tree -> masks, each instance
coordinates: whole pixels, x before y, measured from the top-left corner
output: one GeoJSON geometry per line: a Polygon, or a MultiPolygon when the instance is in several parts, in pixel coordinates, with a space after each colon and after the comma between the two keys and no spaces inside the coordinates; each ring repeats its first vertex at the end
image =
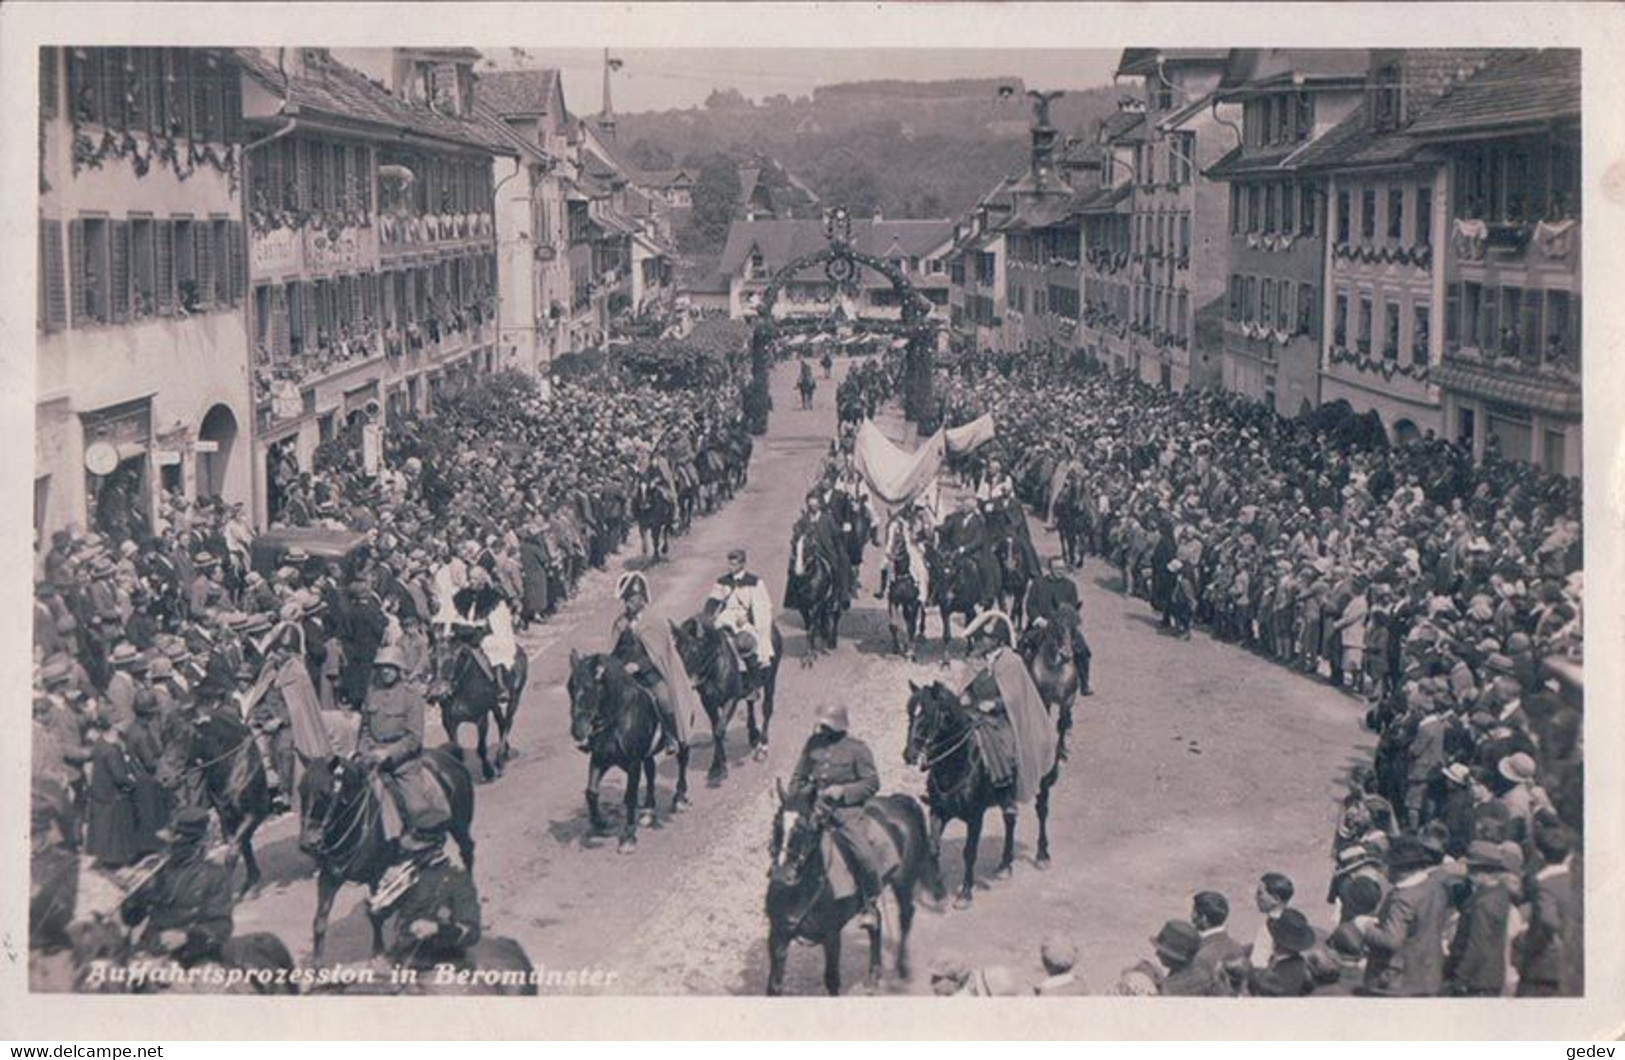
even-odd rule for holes
{"type": "Polygon", "coordinates": [[[692,223],[703,245],[713,245],[719,249],[725,240],[742,193],[736,161],[721,153],[708,156],[699,167],[692,192],[692,223]]]}
{"type": "Polygon", "coordinates": [[[752,109],[752,103],[735,87],[725,89],[714,89],[708,96],[705,102],[705,107],[709,110],[752,109]]]}
{"type": "Polygon", "coordinates": [[[646,171],[655,170],[667,170],[677,168],[677,161],[670,151],[662,144],[648,139],[638,139],[627,148],[627,157],[638,168],[646,171]]]}

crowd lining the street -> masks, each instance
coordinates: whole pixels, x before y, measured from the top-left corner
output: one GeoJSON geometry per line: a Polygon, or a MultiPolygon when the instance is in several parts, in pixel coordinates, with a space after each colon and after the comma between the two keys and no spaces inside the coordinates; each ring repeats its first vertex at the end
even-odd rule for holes
{"type": "MultiPolygon", "coordinates": [[[[991,411],[999,426],[992,453],[1012,469],[1023,498],[1120,574],[1124,592],[1148,600],[1175,638],[1203,625],[1215,637],[1360,696],[1377,743],[1372,761],[1352,770],[1330,850],[1334,870],[1323,916],[1279,873],[1264,874],[1253,897],[1265,921],[1248,946],[1228,936],[1229,901],[1205,890],[1149,939],[1155,957],[1123,972],[1112,993],[1177,995],[1577,996],[1583,992],[1583,785],[1579,672],[1582,656],[1581,483],[1494,457],[1477,466],[1463,447],[1432,437],[1397,447],[1354,416],[1324,413],[1291,420],[1239,395],[1219,392],[1167,393],[1131,379],[1014,358],[966,357],[941,396],[946,422],[961,424],[991,411]]],[[[941,992],[1026,993],[1006,968],[973,973],[949,961],[934,981],[941,992]]],[[[1065,937],[1045,943],[1045,971],[1071,985],[1075,947],[1065,937]]]]}

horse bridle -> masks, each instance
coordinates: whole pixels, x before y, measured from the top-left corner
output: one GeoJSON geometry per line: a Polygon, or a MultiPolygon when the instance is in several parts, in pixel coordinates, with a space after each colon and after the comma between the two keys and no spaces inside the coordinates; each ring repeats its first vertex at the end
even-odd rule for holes
{"type": "MultiPolygon", "coordinates": [[[[373,817],[376,806],[371,784],[363,771],[361,778],[363,801],[351,817],[350,823],[335,840],[329,840],[329,830],[334,821],[334,816],[340,806],[339,789],[345,781],[335,774],[333,778],[334,788],[325,812],[320,820],[321,844],[318,851],[320,855],[330,857],[351,839],[352,835],[373,817]]],[[[360,857],[359,845],[344,864],[340,875],[348,876],[360,857]]]]}

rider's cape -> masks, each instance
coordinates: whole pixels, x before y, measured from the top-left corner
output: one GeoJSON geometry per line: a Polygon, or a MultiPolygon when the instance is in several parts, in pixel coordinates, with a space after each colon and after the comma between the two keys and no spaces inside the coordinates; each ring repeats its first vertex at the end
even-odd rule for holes
{"type": "Polygon", "coordinates": [[[673,695],[677,739],[685,745],[702,709],[695,688],[678,651],[669,626],[664,620],[638,623],[636,634],[653,663],[658,667],[673,695]]]}
{"type": "Polygon", "coordinates": [[[289,656],[276,670],[274,684],[281,696],[289,714],[294,745],[299,755],[306,760],[326,760],[336,753],[323,719],[320,701],[304,661],[296,656],[289,656]]]}
{"type": "Polygon", "coordinates": [[[1017,801],[1024,803],[1032,800],[1038,792],[1042,778],[1056,765],[1057,734],[1055,725],[1023,660],[1015,651],[1007,649],[997,653],[990,668],[997,685],[1014,733],[1017,755],[1017,801]]]}

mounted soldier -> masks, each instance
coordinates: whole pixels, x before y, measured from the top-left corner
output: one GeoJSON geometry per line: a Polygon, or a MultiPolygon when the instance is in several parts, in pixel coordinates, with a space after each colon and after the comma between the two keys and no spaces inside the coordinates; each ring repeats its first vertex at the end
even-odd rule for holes
{"type": "Polygon", "coordinates": [[[470,569],[468,586],[454,594],[452,628],[455,636],[464,637],[476,647],[475,657],[488,671],[497,685],[502,702],[506,704],[511,691],[511,676],[518,649],[514,633],[513,613],[506,596],[494,583],[489,568],[477,563],[470,569]]]}
{"type": "Polygon", "coordinates": [[[787,802],[811,806],[814,815],[828,815],[830,835],[841,856],[831,858],[826,850],[825,865],[833,895],[837,900],[858,893],[865,902],[859,925],[869,927],[878,923],[877,899],[887,876],[897,867],[897,851],[884,836],[871,833],[872,822],[863,808],[879,791],[879,779],[872,752],[865,743],[849,735],[849,719],[844,705],[828,703],[819,709],[814,731],[804,747],[788,787],[787,802]]]}
{"type": "Polygon", "coordinates": [[[716,624],[731,635],[743,668],[754,688],[761,671],[773,662],[772,630],[774,619],[774,609],[765,581],[747,569],[747,554],[745,548],[737,547],[728,552],[729,571],[716,579],[708,597],[706,611],[713,613],[716,624]]]}
{"type": "Polygon", "coordinates": [[[406,663],[399,647],[391,645],[380,649],[374,659],[371,685],[362,706],[362,721],[356,752],[389,794],[379,801],[387,810],[393,809],[399,818],[394,821],[385,813],[386,836],[394,839],[411,830],[432,829],[446,825],[451,816],[442,787],[424,771],[423,758],[426,701],[420,691],[401,680],[406,663]]]}
{"type": "Polygon", "coordinates": [[[995,770],[1001,762],[1014,776],[1017,804],[1031,801],[1039,792],[1043,778],[1051,773],[1057,761],[1057,729],[1024,662],[1014,650],[1014,628],[1008,616],[993,609],[979,616],[966,630],[967,642],[983,644],[983,666],[962,691],[961,696],[987,721],[977,729],[987,764],[995,770]]]}
{"type": "Polygon", "coordinates": [[[616,594],[623,602],[623,612],[616,620],[612,629],[613,642],[610,654],[620,662],[638,685],[650,693],[660,715],[663,751],[674,753],[687,748],[691,723],[699,709],[696,692],[666,625],[646,618],[645,613],[651,594],[646,580],[640,572],[630,572],[620,577],[616,594]]]}
{"type": "Polygon", "coordinates": [[[142,927],[138,947],[144,953],[165,955],[188,967],[221,959],[221,951],[233,933],[233,901],[230,869],[207,858],[205,842],[209,827],[209,812],[202,807],[188,806],[180,809],[162,835],[169,844],[155,871],[129,893],[120,906],[121,917],[130,928],[142,927]]]}

